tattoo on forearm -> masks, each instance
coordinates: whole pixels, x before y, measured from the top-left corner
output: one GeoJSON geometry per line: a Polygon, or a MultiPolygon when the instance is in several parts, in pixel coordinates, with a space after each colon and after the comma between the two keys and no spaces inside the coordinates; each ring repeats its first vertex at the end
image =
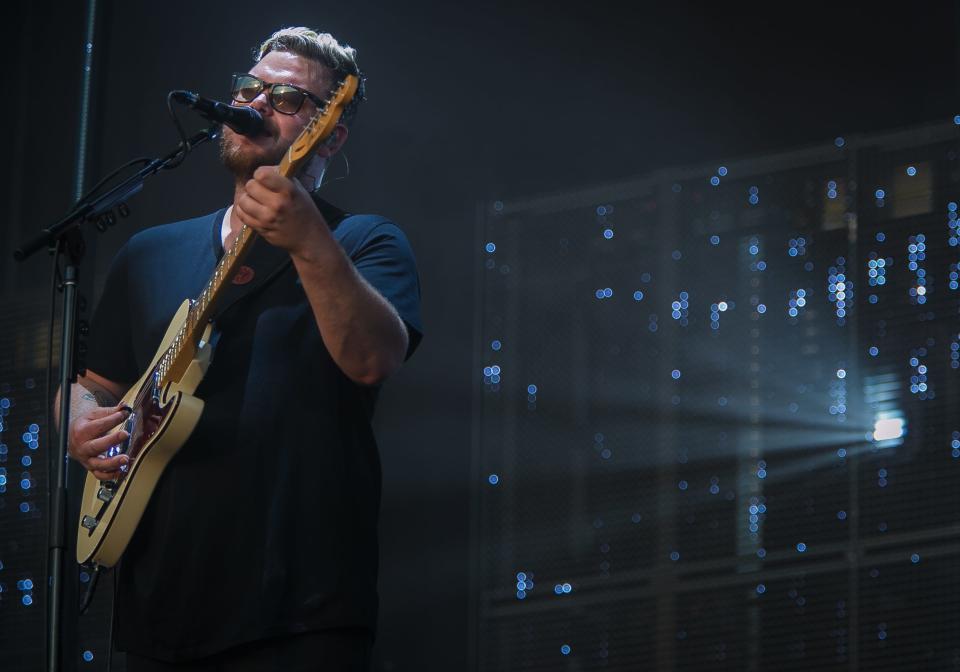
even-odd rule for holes
{"type": "Polygon", "coordinates": [[[111,406],[115,405],[117,400],[110,394],[104,391],[97,390],[93,391],[87,390],[81,394],[81,398],[90,401],[94,401],[100,406],[111,406]]]}

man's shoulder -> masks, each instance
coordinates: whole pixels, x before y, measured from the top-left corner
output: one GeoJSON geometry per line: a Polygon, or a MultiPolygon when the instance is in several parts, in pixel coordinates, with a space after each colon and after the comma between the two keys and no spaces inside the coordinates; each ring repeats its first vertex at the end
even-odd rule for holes
{"type": "Polygon", "coordinates": [[[213,225],[215,220],[223,214],[223,209],[200,216],[151,227],[138,232],[131,236],[128,245],[132,252],[156,252],[160,250],[172,250],[186,248],[194,248],[200,245],[206,245],[211,242],[213,235],[213,225]]]}
{"type": "Polygon", "coordinates": [[[384,237],[406,241],[405,235],[399,226],[392,220],[384,216],[373,214],[347,214],[339,223],[334,230],[335,237],[349,254],[371,243],[376,237],[384,237]]]}
{"type": "Polygon", "coordinates": [[[359,214],[348,211],[328,201],[315,192],[310,195],[324,218],[331,227],[337,240],[347,249],[360,245],[367,240],[375,233],[404,238],[403,232],[392,219],[381,215],[373,214],[359,214]]]}

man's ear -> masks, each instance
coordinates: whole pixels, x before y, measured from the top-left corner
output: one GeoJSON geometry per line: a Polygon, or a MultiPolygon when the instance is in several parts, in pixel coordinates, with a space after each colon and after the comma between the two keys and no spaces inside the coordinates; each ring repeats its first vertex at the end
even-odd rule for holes
{"type": "Polygon", "coordinates": [[[332,156],[338,152],[346,141],[349,134],[349,130],[344,124],[337,124],[331,133],[325,141],[321,143],[316,152],[317,156],[328,158],[332,156]]]}

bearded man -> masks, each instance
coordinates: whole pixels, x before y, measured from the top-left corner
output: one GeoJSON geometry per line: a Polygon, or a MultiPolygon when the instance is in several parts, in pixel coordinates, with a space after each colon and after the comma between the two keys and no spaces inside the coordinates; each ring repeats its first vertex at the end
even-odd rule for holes
{"type": "Polygon", "coordinates": [[[127,455],[107,456],[107,450],[129,436],[119,426],[129,411],[117,403],[148,367],[180,302],[200,294],[221,256],[246,224],[262,238],[233,282],[229,300],[215,310],[212,363],[195,394],[206,404],[197,426],[164,471],[118,567],[115,624],[117,648],[127,652],[129,671],[174,670],[367,670],[377,617],[377,522],[380,493],[380,465],[371,420],[379,386],[412,354],[421,337],[419,284],[412,252],[400,228],[381,216],[347,214],[319,198],[316,193],[329,160],[346,142],[359,99],[355,99],[297,180],[282,176],[275,165],[348,74],[360,77],[355,51],[328,35],[301,27],[274,32],[256,51],[253,69],[233,76],[232,104],[254,107],[264,118],[264,133],[251,138],[224,128],[220,156],[236,182],[232,204],[206,216],[148,229],[132,237],[113,261],[92,323],[86,375],[73,387],[69,453],[99,480],[114,480],[129,462],[127,455]]]}

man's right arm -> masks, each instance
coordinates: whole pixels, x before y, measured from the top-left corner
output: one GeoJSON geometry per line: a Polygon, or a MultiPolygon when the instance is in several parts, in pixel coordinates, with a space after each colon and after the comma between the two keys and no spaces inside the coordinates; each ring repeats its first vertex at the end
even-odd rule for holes
{"type": "MultiPolygon", "coordinates": [[[[69,455],[81,464],[99,480],[110,480],[116,477],[121,466],[130,461],[126,454],[108,458],[101,457],[109,447],[121,442],[128,437],[123,429],[111,431],[127,417],[127,413],[118,401],[126,392],[126,387],[89,371],[71,386],[71,407],[68,446],[69,455]]],[[[55,404],[59,408],[60,392],[58,391],[55,404]]],[[[53,416],[59,418],[58,412],[53,416]]]]}

